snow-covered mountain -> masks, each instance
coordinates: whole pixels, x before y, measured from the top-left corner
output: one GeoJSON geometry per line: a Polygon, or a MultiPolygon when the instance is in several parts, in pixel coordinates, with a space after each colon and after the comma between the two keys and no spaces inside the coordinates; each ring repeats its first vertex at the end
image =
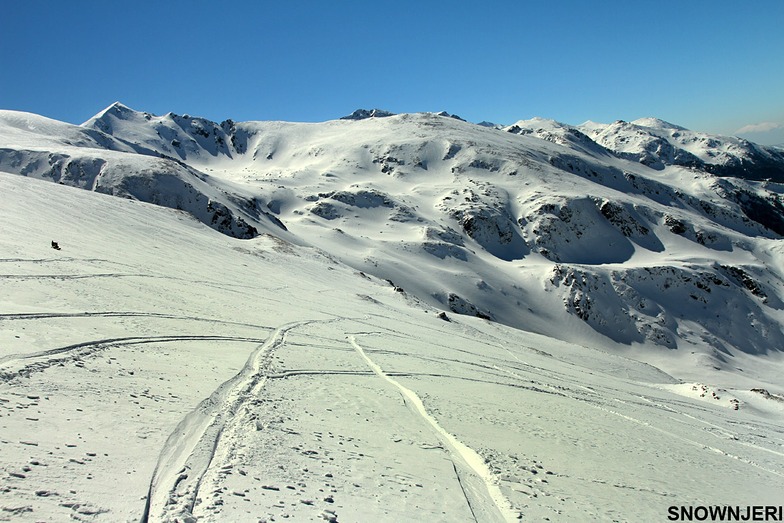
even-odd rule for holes
{"type": "Polygon", "coordinates": [[[187,211],[214,229],[241,239],[267,233],[297,244],[315,246],[355,268],[384,279],[433,306],[577,342],[560,327],[566,321],[575,327],[564,330],[594,344],[616,343],[630,348],[651,343],[686,354],[698,354],[701,364],[725,369],[724,352],[758,354],[784,347],[780,306],[782,275],[777,262],[784,225],[781,188],[776,182],[748,179],[749,172],[764,172],[775,179],[784,172],[784,159],[778,152],[739,139],[704,135],[655,119],[575,127],[541,119],[522,121],[502,130],[467,123],[445,112],[395,115],[381,110],[356,111],[350,120],[311,123],[210,121],[186,115],[141,113],[116,103],[78,127],[7,110],[1,115],[3,143],[0,166],[3,170],[187,211]]]}
{"type": "Polygon", "coordinates": [[[721,176],[740,177],[749,179],[783,181],[782,175],[783,153],[775,148],[759,146],[741,138],[713,136],[705,133],[694,132],[679,126],[654,118],[644,118],[631,122],[617,121],[606,126],[589,122],[580,127],[592,139],[619,155],[658,169],[672,164],[695,168],[721,176]]]}
{"type": "MultiPolygon", "coordinates": [[[[742,449],[719,447],[721,455],[740,457],[734,465],[779,488],[784,472],[784,431],[778,399],[784,345],[784,156],[774,149],[729,137],[706,136],[653,118],[576,127],[538,118],[503,127],[472,124],[447,113],[394,114],[360,109],[348,118],[323,123],[219,122],[169,113],[163,117],[133,110],[117,102],[79,127],[21,112],[0,111],[0,170],[131,200],[116,200],[4,175],[6,262],[10,268],[3,282],[57,280],[59,262],[68,274],[111,275],[112,286],[85,286],[83,298],[41,288],[28,297],[21,286],[10,290],[1,321],[16,322],[52,317],[60,302],[92,322],[91,311],[122,316],[121,325],[96,336],[96,347],[139,338],[139,315],[163,326],[170,316],[187,325],[215,313],[222,323],[207,331],[195,329],[206,344],[208,334],[240,344],[256,340],[265,349],[216,364],[216,374],[172,409],[170,433],[154,432],[159,460],[145,461],[148,492],[144,520],[173,519],[200,513],[207,520],[241,514],[245,477],[296,474],[254,470],[239,448],[256,448],[245,432],[255,426],[268,446],[279,440],[315,451],[297,466],[330,474],[329,487],[342,493],[357,488],[311,461],[320,451],[295,443],[295,435],[263,431],[279,422],[242,399],[269,377],[306,374],[325,362],[340,369],[312,371],[312,376],[376,375],[405,398],[454,462],[471,509],[479,520],[509,519],[513,514],[574,514],[596,491],[584,488],[598,476],[572,469],[559,488],[582,488],[578,501],[568,496],[557,503],[532,501],[541,484],[525,483],[517,448],[507,441],[521,413],[535,413],[520,406],[492,423],[490,440],[479,425],[463,426],[454,386],[434,386],[433,377],[455,374],[456,364],[465,366],[466,380],[483,380],[481,373],[499,373],[516,383],[525,370],[547,374],[543,390],[560,394],[561,387],[597,394],[588,404],[662,430],[678,397],[694,397],[678,419],[698,420],[683,431],[666,429],[682,447],[702,443],[698,431],[711,428],[710,439],[734,432],[720,418],[739,411],[752,429],[767,434],[766,442],[741,435],[742,449]],[[28,239],[36,239],[35,253],[48,235],[64,244],[65,262],[23,252],[28,239]],[[123,273],[143,274],[151,265],[164,287],[125,285],[123,273]],[[323,359],[308,335],[360,360],[323,359]],[[291,342],[305,351],[274,364],[275,347],[291,342]],[[218,454],[231,468],[246,463],[235,475],[209,464],[218,454]],[[210,282],[192,297],[179,280],[210,282]],[[195,413],[185,416],[205,392],[223,383],[195,413]],[[626,405],[641,400],[657,405],[656,412],[626,405]],[[244,413],[233,426],[220,409],[244,413]],[[398,378],[419,371],[431,377],[404,382],[398,378]],[[193,494],[212,487],[211,503],[193,494]],[[190,216],[225,236],[209,235],[190,216]],[[656,383],[665,399],[640,383],[656,383]],[[264,336],[250,333],[262,323],[264,336]]],[[[13,348],[0,358],[5,382],[13,395],[21,380],[87,347],[75,332],[47,319],[40,325],[55,331],[33,337],[15,328],[6,332],[13,348]]],[[[417,480],[403,487],[406,510],[388,513],[379,504],[368,510],[378,520],[418,516],[417,480]]],[[[383,447],[374,462],[356,465],[368,481],[388,464],[386,441],[366,439],[357,459],[383,447]]],[[[311,411],[303,398],[291,400],[317,424],[331,423],[321,380],[310,397],[322,411],[311,411]]],[[[501,394],[477,387],[476,412],[506,403],[501,394]]],[[[651,519],[655,503],[636,508],[622,502],[620,519],[651,519]]],[[[690,493],[708,504],[707,489],[731,492],[714,483],[689,487],[674,494],[690,493]]],[[[643,488],[669,497],[673,491],[653,486],[676,470],[661,468],[643,488]]],[[[561,426],[583,410],[572,403],[549,423],[561,426]]],[[[408,454],[394,474],[410,474],[419,453],[408,454]]],[[[259,484],[260,492],[288,499],[274,484],[259,484]]],[[[358,492],[342,513],[361,515],[358,492]]],[[[283,465],[291,456],[253,455],[283,465]]],[[[382,403],[357,407],[369,419],[382,403]]],[[[155,343],[166,343],[163,327],[154,327],[155,343]]],[[[298,417],[296,432],[317,430],[298,417]]],[[[320,445],[335,435],[318,429],[320,445]]],[[[296,515],[315,502],[304,496],[296,515]]],[[[555,448],[542,444],[536,461],[555,448]]],[[[565,445],[577,460],[582,446],[565,445]]],[[[610,424],[599,430],[633,431],[610,424]]],[[[286,402],[294,388],[275,397],[286,402]]]]}

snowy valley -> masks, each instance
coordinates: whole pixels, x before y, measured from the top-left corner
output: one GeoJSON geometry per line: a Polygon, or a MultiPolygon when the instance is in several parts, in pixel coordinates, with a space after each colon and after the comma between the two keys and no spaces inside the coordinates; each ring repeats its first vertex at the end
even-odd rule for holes
{"type": "Polygon", "coordinates": [[[0,264],[0,521],[513,521],[664,521],[670,505],[780,505],[784,482],[784,245],[784,153],[736,138],[706,135],[652,118],[607,124],[568,125],[538,118],[508,126],[476,125],[445,113],[398,114],[369,110],[324,123],[210,121],[186,115],[151,115],[116,103],[79,126],[20,112],[0,111],[0,189],[3,195],[0,264]]]}

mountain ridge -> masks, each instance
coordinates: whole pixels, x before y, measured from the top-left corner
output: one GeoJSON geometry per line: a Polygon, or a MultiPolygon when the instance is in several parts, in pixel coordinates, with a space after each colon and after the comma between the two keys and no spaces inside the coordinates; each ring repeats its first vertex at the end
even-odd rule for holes
{"type": "MultiPolygon", "coordinates": [[[[154,115],[133,110],[117,102],[79,126],[53,125],[55,140],[25,131],[24,116],[3,113],[1,134],[9,147],[0,150],[0,169],[187,211],[215,230],[243,239],[267,233],[297,244],[319,248],[355,268],[384,279],[430,305],[558,337],[557,323],[567,321],[585,342],[627,350],[640,346],[680,349],[678,358],[688,358],[686,347],[695,349],[697,364],[732,370],[722,351],[755,355],[784,347],[779,306],[783,285],[781,271],[773,262],[784,227],[781,187],[774,181],[716,176],[734,167],[745,177],[760,151],[777,161],[767,149],[737,139],[712,137],[655,119],[571,126],[537,117],[500,129],[472,124],[446,113],[413,113],[314,123],[212,121],[188,115],[154,115]],[[712,319],[705,311],[728,306],[760,328],[747,332],[726,326],[727,316],[712,319]],[[708,157],[725,163],[706,164],[708,157]]],[[[645,349],[643,356],[658,361],[664,353],[645,349]]]]}

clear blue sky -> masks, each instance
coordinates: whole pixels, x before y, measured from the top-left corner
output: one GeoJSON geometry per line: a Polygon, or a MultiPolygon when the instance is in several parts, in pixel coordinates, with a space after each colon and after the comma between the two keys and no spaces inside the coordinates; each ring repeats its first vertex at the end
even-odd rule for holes
{"type": "MultiPolygon", "coordinates": [[[[697,130],[730,134],[747,125],[784,126],[784,0],[659,0],[434,1],[336,0],[226,1],[0,0],[0,108],[28,111],[79,124],[118,99],[133,108],[158,114],[174,111],[212,119],[320,121],[341,117],[359,107],[404,112],[447,110],[469,120],[508,123],[538,115],[577,125],[588,119],[600,122],[654,116],[697,130]]],[[[761,142],[784,142],[784,129],[779,138],[774,132],[749,135],[761,142]]]]}

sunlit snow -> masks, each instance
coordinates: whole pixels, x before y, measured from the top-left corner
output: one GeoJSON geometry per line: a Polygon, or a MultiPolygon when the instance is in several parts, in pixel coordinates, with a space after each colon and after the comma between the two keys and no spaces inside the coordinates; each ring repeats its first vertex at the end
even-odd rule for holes
{"type": "MultiPolygon", "coordinates": [[[[0,123],[0,521],[513,521],[665,521],[670,505],[780,505],[784,488],[784,387],[781,383],[784,295],[781,235],[749,217],[733,191],[762,199],[781,193],[776,183],[722,178],[680,165],[651,166],[613,154],[590,138],[610,128],[599,124],[571,127],[544,120],[518,122],[517,134],[429,114],[307,124],[260,122],[215,124],[186,116],[153,116],[116,104],[80,127],[4,110],[0,123]]],[[[670,133],[681,128],[647,120],[630,124],[670,133]]]]}

